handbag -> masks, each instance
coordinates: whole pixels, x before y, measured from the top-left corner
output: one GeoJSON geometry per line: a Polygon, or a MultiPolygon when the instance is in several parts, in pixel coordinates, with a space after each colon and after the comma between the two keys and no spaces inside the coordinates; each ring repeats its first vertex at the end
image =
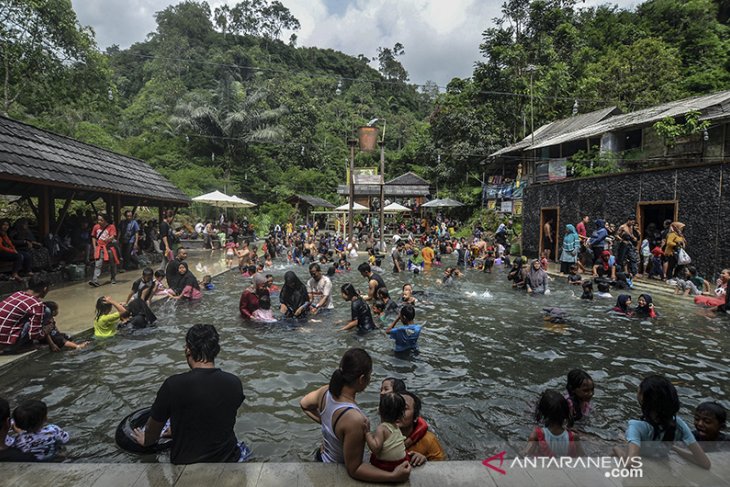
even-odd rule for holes
{"type": "Polygon", "coordinates": [[[677,261],[678,265],[687,265],[691,263],[692,261],[691,257],[688,254],[683,248],[680,248],[677,253],[677,261]]]}

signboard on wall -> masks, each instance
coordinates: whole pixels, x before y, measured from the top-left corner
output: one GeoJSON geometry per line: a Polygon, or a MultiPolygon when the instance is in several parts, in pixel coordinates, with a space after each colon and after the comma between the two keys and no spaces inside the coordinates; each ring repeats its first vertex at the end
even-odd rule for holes
{"type": "Polygon", "coordinates": [[[512,213],[513,209],[513,202],[511,201],[503,201],[501,204],[501,212],[506,213],[512,213]]]}
{"type": "Polygon", "coordinates": [[[512,213],[515,215],[522,215],[522,202],[521,200],[517,200],[513,202],[513,206],[512,213]]]}
{"type": "Polygon", "coordinates": [[[487,204],[487,208],[492,210],[496,209],[496,200],[495,200],[491,199],[493,200],[488,200],[487,204]]]}

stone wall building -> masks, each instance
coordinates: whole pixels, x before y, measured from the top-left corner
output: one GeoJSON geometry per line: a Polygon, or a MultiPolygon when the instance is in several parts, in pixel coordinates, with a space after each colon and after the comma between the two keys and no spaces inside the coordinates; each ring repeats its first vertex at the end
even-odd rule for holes
{"type": "Polygon", "coordinates": [[[730,90],[671,102],[622,115],[613,107],[547,124],[520,142],[504,148],[492,155],[495,164],[518,164],[526,183],[523,199],[523,252],[536,257],[543,249],[544,223],[551,220],[557,235],[551,254],[554,258],[559,255],[565,224],[576,224],[584,214],[620,225],[630,216],[636,215],[642,235],[651,222],[660,227],[665,219],[686,223],[687,250],[696,266],[707,277],[715,276],[722,268],[730,267],[730,234],[727,227],[730,222],[728,183],[730,160],[730,90]],[[702,128],[668,141],[660,137],[655,127],[657,122],[673,119],[682,126],[691,113],[695,113],[702,128]],[[577,154],[582,157],[582,164],[613,164],[609,175],[575,178],[574,158],[577,154]]]}

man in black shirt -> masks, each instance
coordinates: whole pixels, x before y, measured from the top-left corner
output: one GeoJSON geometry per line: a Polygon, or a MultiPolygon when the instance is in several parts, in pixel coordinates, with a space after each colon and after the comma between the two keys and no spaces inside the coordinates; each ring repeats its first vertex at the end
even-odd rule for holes
{"type": "Polygon", "coordinates": [[[214,360],[220,350],[218,333],[213,325],[196,324],[189,329],[186,336],[185,356],[191,371],[169,377],[159,389],[144,431],[138,428],[134,430],[133,437],[140,445],[148,446],[157,442],[167,419],[169,418],[173,441],[170,459],[173,464],[211,463],[244,461],[251,453],[243,442],[238,442],[233,430],[238,409],[244,401],[240,378],[215,367],[214,360]]]}
{"type": "Polygon", "coordinates": [[[368,279],[368,296],[363,298],[365,301],[374,301],[377,297],[377,293],[379,289],[383,288],[387,290],[387,288],[381,276],[373,272],[369,264],[364,262],[358,266],[358,270],[362,276],[368,279]]]}
{"type": "Polygon", "coordinates": [[[149,303],[154,293],[155,283],[153,270],[147,266],[142,272],[142,277],[134,281],[132,285],[131,291],[126,301],[128,304],[133,298],[137,298],[149,303]]]}
{"type": "Polygon", "coordinates": [[[26,453],[16,448],[7,446],[5,442],[10,426],[10,409],[8,401],[0,397],[0,462],[35,462],[36,458],[34,454],[26,453]]]}

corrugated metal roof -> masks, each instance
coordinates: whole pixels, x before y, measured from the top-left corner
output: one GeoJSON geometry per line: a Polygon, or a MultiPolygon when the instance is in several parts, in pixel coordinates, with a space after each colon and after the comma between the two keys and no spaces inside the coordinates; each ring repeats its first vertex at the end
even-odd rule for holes
{"type": "Polygon", "coordinates": [[[83,190],[144,197],[148,199],[178,203],[190,203],[190,198],[163,176],[144,161],[119,154],[66,137],[42,130],[8,118],[0,117],[0,180],[5,176],[14,176],[37,181],[38,184],[52,185],[59,183],[76,187],[83,190]]]}
{"type": "Polygon", "coordinates": [[[495,157],[507,153],[535,148],[542,141],[554,138],[564,134],[570,133],[594,124],[614,115],[620,114],[620,110],[614,106],[587,113],[580,114],[543,125],[534,132],[521,141],[517,143],[501,149],[490,155],[490,157],[495,157]],[[531,147],[534,138],[535,147],[531,147]]]}
{"type": "Polygon", "coordinates": [[[542,139],[528,149],[536,149],[576,140],[580,140],[601,135],[619,129],[625,129],[649,125],[668,117],[676,117],[681,116],[691,111],[698,111],[702,113],[699,120],[712,120],[730,117],[730,90],[726,91],[679,100],[637,111],[612,117],[581,129],[542,139]]]}

